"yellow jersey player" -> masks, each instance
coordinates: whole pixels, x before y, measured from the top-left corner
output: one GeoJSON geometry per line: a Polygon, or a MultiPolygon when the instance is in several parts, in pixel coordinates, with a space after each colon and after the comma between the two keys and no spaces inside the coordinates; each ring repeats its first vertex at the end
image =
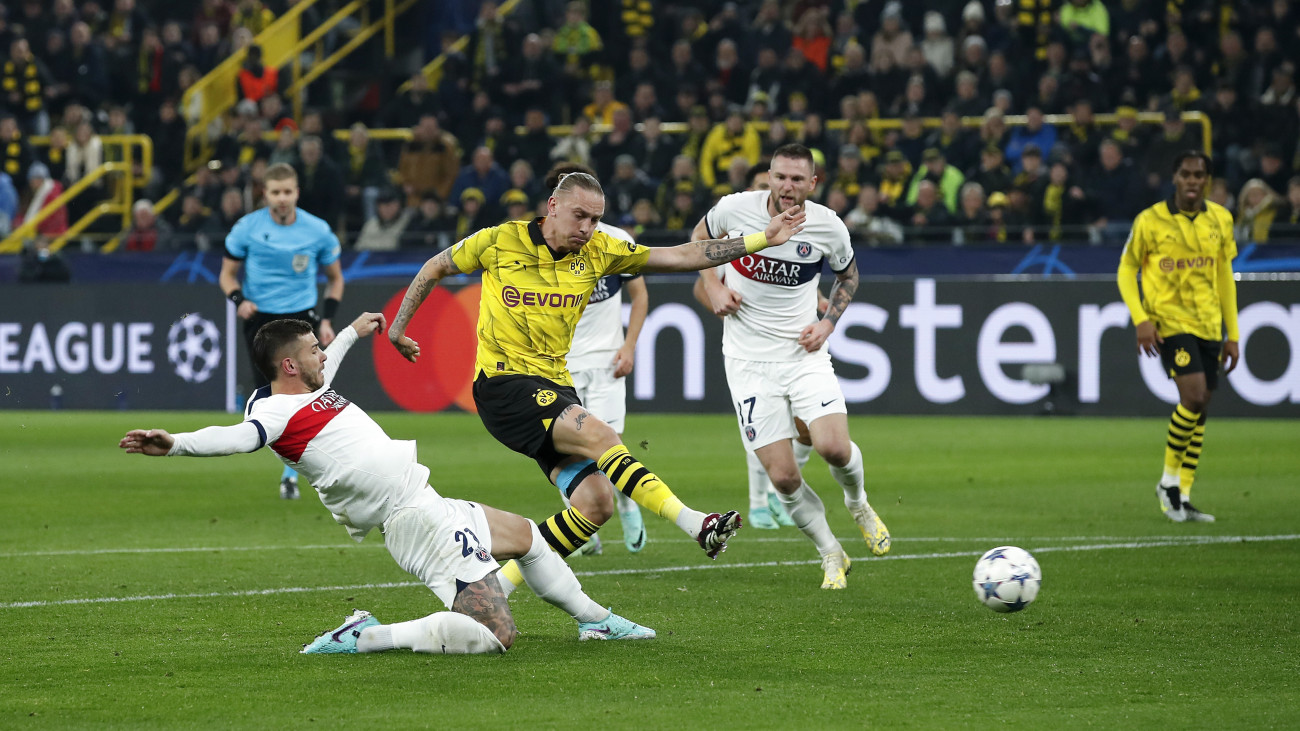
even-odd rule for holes
{"type": "Polygon", "coordinates": [[[610,483],[646,509],[672,522],[697,541],[710,558],[715,558],[742,523],[736,511],[707,514],[687,507],[662,480],[631,455],[610,426],[584,409],[577,396],[565,362],[575,329],[589,297],[602,277],[612,274],[666,271],[698,271],[783,243],[802,229],[804,212],[793,206],[773,216],[765,230],[742,237],[709,240],[653,249],[614,238],[596,230],[605,208],[603,189],[594,177],[581,172],[562,176],[547,203],[547,215],[530,221],[514,221],[479,231],[427,261],[413,280],[389,331],[390,340],[404,357],[415,362],[422,348],[404,333],[418,307],[443,277],[483,269],[474,396],[482,423],[495,438],[515,451],[535,459],[545,475],[572,502],[569,508],[540,523],[543,538],[563,557],[582,547],[615,510],[610,483]]]}
{"type": "Polygon", "coordinates": [[[1237,254],[1231,213],[1224,207],[1204,199],[1210,172],[1210,158],[1202,152],[1188,151],[1175,158],[1173,173],[1174,197],[1145,209],[1136,217],[1118,269],[1118,286],[1136,326],[1138,351],[1146,356],[1160,356],[1165,369],[1177,385],[1179,400],[1169,424],[1163,475],[1156,489],[1163,513],[1174,522],[1214,522],[1214,517],[1195,508],[1189,498],[1204,440],[1207,407],[1212,391],[1217,387],[1221,362],[1225,373],[1231,372],[1239,360],[1236,288],[1231,263],[1237,254]]]}

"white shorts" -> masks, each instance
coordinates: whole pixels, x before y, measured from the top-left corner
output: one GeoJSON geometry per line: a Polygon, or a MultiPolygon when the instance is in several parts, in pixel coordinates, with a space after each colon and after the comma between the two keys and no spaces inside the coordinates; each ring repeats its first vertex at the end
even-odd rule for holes
{"type": "Polygon", "coordinates": [[[413,495],[400,506],[392,510],[382,528],[387,548],[400,567],[424,582],[450,610],[460,585],[480,581],[500,567],[491,554],[491,537],[486,515],[481,506],[467,501],[443,498],[431,487],[426,487],[413,495]]]}
{"type": "Polygon", "coordinates": [[[793,419],[797,417],[808,424],[825,415],[834,413],[847,414],[846,405],[829,357],[813,355],[796,361],[766,362],[725,358],[726,376],[738,417],[742,442],[747,450],[752,451],[783,439],[793,438],[797,435],[793,419]]]}
{"type": "Polygon", "coordinates": [[[602,368],[571,371],[575,389],[584,407],[595,416],[611,426],[617,434],[623,434],[626,414],[626,378],[613,378],[614,368],[602,368]]]}

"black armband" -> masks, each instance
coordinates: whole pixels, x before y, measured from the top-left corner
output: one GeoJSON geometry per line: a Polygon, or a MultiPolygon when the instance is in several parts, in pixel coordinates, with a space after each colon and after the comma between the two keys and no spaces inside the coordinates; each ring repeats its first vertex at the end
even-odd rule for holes
{"type": "Polygon", "coordinates": [[[242,292],[242,289],[235,289],[227,295],[227,298],[238,307],[245,299],[242,292]]]}
{"type": "Polygon", "coordinates": [[[324,299],[323,312],[323,319],[332,320],[337,313],[340,304],[340,300],[332,297],[328,297],[324,299]]]}

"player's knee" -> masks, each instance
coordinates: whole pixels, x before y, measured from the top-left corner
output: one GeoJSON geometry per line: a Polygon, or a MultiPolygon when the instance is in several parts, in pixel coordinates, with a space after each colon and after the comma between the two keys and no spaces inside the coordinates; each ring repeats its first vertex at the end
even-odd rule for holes
{"type": "Polygon", "coordinates": [[[802,476],[797,469],[792,467],[788,470],[781,469],[770,471],[768,476],[776,490],[783,494],[789,495],[794,493],[799,490],[803,481],[802,476]]]}
{"type": "Polygon", "coordinates": [[[602,473],[595,473],[582,481],[570,496],[570,502],[585,518],[598,525],[602,525],[611,518],[614,510],[614,500],[611,487],[602,473]]]}
{"type": "Polygon", "coordinates": [[[1209,402],[1209,394],[1208,390],[1199,390],[1186,394],[1181,400],[1184,408],[1198,414],[1204,412],[1209,402]]]}
{"type": "Polygon", "coordinates": [[[847,441],[842,444],[836,443],[829,445],[824,445],[817,450],[819,455],[830,465],[836,467],[842,467],[846,466],[852,457],[851,445],[847,441]]]}

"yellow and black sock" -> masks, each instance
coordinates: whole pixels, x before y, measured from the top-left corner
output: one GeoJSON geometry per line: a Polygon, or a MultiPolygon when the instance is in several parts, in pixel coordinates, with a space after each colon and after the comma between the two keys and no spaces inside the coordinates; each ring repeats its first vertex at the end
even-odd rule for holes
{"type": "Polygon", "coordinates": [[[626,446],[619,444],[605,452],[597,462],[598,467],[604,472],[615,488],[639,504],[663,518],[676,522],[685,507],[683,503],[659,477],[650,471],[630,454],[626,446]]]}
{"type": "Polygon", "coordinates": [[[1178,475],[1184,461],[1184,454],[1192,439],[1193,433],[1202,415],[1189,411],[1181,403],[1176,406],[1170,420],[1165,457],[1165,475],[1178,475]]]}
{"type": "Polygon", "coordinates": [[[575,507],[571,506],[539,523],[538,530],[548,544],[563,557],[567,557],[579,548],[586,544],[600,527],[583,516],[575,507]]]}
{"type": "Polygon", "coordinates": [[[1189,497],[1202,449],[1206,419],[1203,413],[1197,422],[1187,446],[1183,454],[1179,472],[1179,485],[1182,498],[1185,502],[1189,497]]]}

